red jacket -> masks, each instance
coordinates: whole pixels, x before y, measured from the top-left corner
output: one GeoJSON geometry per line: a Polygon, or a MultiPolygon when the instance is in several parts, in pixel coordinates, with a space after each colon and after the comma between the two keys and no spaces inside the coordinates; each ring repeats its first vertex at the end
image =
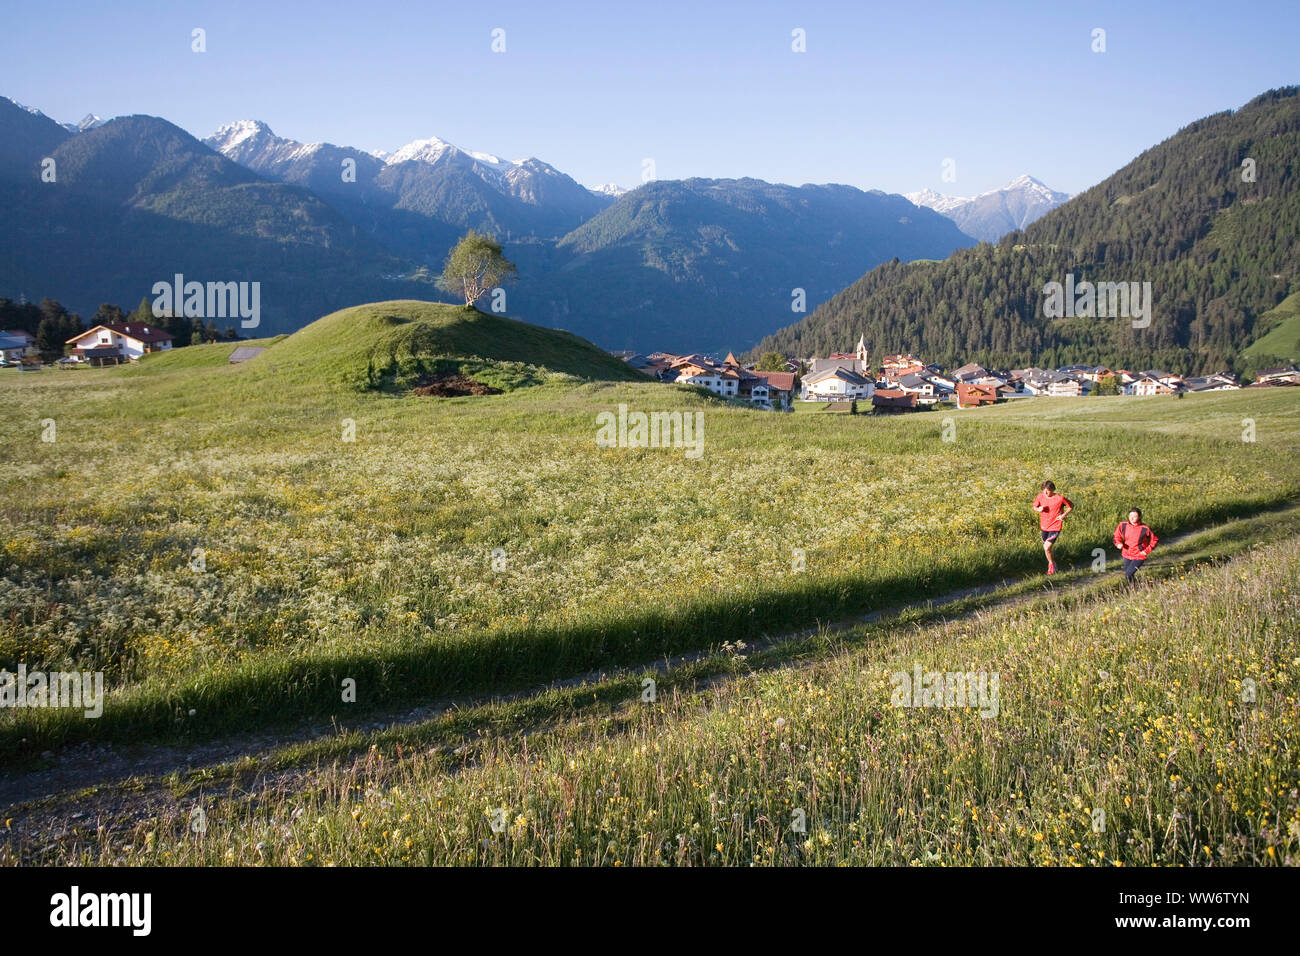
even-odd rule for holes
{"type": "Polygon", "coordinates": [[[1144,524],[1135,525],[1125,520],[1118,525],[1114,534],[1114,544],[1121,549],[1122,557],[1128,559],[1146,559],[1157,544],[1158,539],[1152,530],[1144,524]]]}
{"type": "Polygon", "coordinates": [[[1064,528],[1062,519],[1067,510],[1073,510],[1072,502],[1062,494],[1056,494],[1050,497],[1045,493],[1040,493],[1034,498],[1033,507],[1038,511],[1041,507],[1040,515],[1040,527],[1042,531],[1053,532],[1059,532],[1064,528]]]}

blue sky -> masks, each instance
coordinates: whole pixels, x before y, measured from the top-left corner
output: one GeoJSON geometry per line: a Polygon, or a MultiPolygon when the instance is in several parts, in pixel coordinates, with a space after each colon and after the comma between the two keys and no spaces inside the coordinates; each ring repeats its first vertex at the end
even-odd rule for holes
{"type": "Polygon", "coordinates": [[[137,113],[163,116],[201,138],[232,119],[262,119],[287,138],[387,150],[433,134],[463,147],[513,158],[536,155],[585,183],[639,184],[643,159],[653,157],[657,178],[752,176],[781,183],[836,182],[900,193],[924,187],[964,196],[999,186],[1025,171],[1068,193],[1084,190],[1193,119],[1242,104],[1267,88],[1300,82],[1300,5],[1294,0],[1228,5],[1198,1],[1172,3],[749,2],[531,3],[363,2],[86,2],[1,0],[0,93],[63,121],[137,113]],[[207,53],[191,52],[192,28],[206,29],[207,53]],[[1094,27],[1106,30],[1106,52],[1092,52],[1094,27]],[[494,28],[505,29],[505,53],[491,52],[494,28]],[[956,182],[940,181],[945,158],[955,159],[956,182]],[[806,31],[806,53],[791,51],[794,29],[806,31]]]}

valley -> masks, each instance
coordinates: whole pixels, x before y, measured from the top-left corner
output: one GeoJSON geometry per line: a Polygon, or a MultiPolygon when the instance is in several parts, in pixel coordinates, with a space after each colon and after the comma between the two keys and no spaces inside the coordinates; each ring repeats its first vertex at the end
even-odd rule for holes
{"type": "Polygon", "coordinates": [[[228,343],[173,350],[118,368],[11,375],[0,383],[10,416],[0,429],[7,518],[0,653],[48,670],[103,670],[106,691],[96,720],[58,708],[8,710],[0,724],[9,820],[0,855],[10,862],[189,865],[918,863],[1265,863],[1291,851],[1284,829],[1255,830],[1244,809],[1264,806],[1274,820],[1300,819],[1282,742],[1294,729],[1294,671],[1283,636],[1294,628],[1300,406],[1292,388],[1147,398],[1045,399],[968,411],[948,443],[935,414],[850,418],[768,414],[638,378],[586,343],[537,329],[530,364],[521,351],[490,353],[504,319],[418,303],[380,303],[324,319],[233,366],[228,343]],[[998,673],[998,719],[971,708],[891,708],[891,675],[916,668],[998,673]],[[1122,594],[1118,572],[1098,573],[1095,550],[1131,502],[1142,501],[1163,539],[1146,588],[1122,594]],[[600,441],[615,408],[679,410],[707,424],[701,455],[600,441]],[[1078,511],[1059,550],[1065,570],[1045,587],[1026,502],[1044,472],[1068,488],[1078,511]],[[1195,738],[1210,749],[1172,770],[1193,793],[1224,785],[1191,827],[1150,832],[1137,814],[1185,812],[1184,790],[1151,785],[1169,775],[1161,753],[1195,738]],[[404,392],[423,369],[451,361],[504,385],[503,394],[433,400],[404,392]],[[1249,718],[1228,702],[1247,673],[1262,685],[1249,718]],[[1250,767],[1267,758],[1281,774],[1265,792],[1250,767]],[[57,418],[57,441],[34,442],[34,422],[57,418]],[[1187,695],[1222,702],[1186,721],[1187,695]],[[94,427],[104,407],[114,408],[111,440],[94,427]],[[1257,442],[1241,441],[1241,418],[1257,423],[1257,442]],[[1098,806],[1112,825],[1088,836],[1098,806]],[[197,811],[205,822],[200,840],[186,833],[197,811]],[[1232,745],[1244,718],[1253,744],[1232,745]]]}
{"type": "Polygon", "coordinates": [[[182,949],[197,936],[277,949],[373,944],[376,926],[430,910],[445,871],[460,924],[531,926],[555,907],[530,884],[544,867],[613,923],[625,877],[602,881],[596,868],[724,869],[728,900],[743,880],[783,880],[791,914],[872,913],[906,927],[1010,926],[1025,938],[1110,939],[1133,928],[1194,929],[1237,947],[1288,937],[1300,832],[1300,94],[1294,74],[1295,3],[1262,0],[1245,14],[1193,0],[1079,9],[1029,3],[709,5],[447,4],[79,4],[50,0],[5,17],[0,131],[0,876],[13,929],[36,945],[149,938],[182,949]],[[854,868],[839,906],[806,870],[854,868]],[[468,897],[456,867],[493,885],[468,897]]]}

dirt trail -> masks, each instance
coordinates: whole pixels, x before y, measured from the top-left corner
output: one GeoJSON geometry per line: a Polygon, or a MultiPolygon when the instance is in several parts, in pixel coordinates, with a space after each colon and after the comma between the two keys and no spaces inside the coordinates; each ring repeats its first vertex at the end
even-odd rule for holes
{"type": "MultiPolygon", "coordinates": [[[[364,732],[423,723],[448,712],[487,704],[517,701],[551,691],[656,671],[662,674],[717,654],[717,648],[651,661],[638,666],[591,670],[514,693],[440,699],[418,707],[372,712],[352,721],[307,721],[297,728],[241,735],[189,745],[144,744],[120,746],[86,743],[44,755],[48,767],[0,774],[0,817],[24,820],[29,831],[38,818],[76,820],[133,804],[135,817],[153,805],[175,802],[159,778],[225,765],[247,758],[255,760],[287,745],[334,737],[344,730],[364,732]]],[[[824,633],[840,632],[915,610],[931,612],[969,599],[989,596],[1040,577],[1030,576],[956,590],[924,601],[912,602],[769,637],[747,644],[747,655],[824,633]]],[[[1068,570],[1053,579],[1042,577],[1044,589],[1009,594],[1002,600],[956,611],[954,619],[1016,605],[1048,594],[1078,593],[1113,577],[1068,570]]],[[[1166,538],[1151,565],[1157,567],[1178,563],[1177,546],[1201,536],[1209,536],[1252,518],[1244,518],[1166,538]]],[[[301,774],[296,768],[277,772],[274,776],[301,774]]],[[[713,679],[705,677],[699,683],[705,687],[713,679]]],[[[1289,506],[1285,511],[1300,511],[1300,506],[1289,506]]]]}

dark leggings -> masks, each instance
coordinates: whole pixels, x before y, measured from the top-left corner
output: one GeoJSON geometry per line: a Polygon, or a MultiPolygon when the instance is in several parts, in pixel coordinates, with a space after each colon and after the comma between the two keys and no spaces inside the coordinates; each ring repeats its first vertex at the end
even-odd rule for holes
{"type": "Polygon", "coordinates": [[[1145,559],[1136,559],[1124,558],[1123,561],[1125,575],[1128,582],[1132,583],[1138,570],[1143,564],[1145,559]]]}

